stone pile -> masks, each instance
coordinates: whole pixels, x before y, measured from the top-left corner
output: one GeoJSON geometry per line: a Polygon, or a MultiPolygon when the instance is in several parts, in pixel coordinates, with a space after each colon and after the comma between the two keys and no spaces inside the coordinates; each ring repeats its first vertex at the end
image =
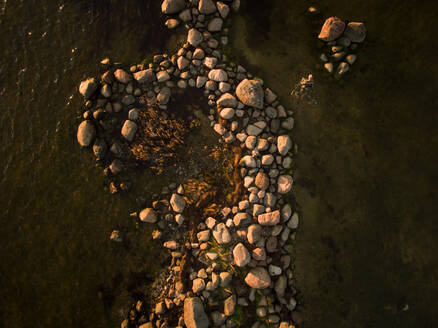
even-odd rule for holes
{"type": "Polygon", "coordinates": [[[320,59],[323,63],[324,69],[330,74],[334,73],[339,78],[349,71],[351,65],[353,65],[357,58],[356,51],[358,47],[366,38],[366,30],[365,25],[361,22],[348,22],[347,24],[338,17],[328,17],[325,21],[318,36],[320,40],[324,41],[325,45],[325,51],[320,55],[320,59]]]}
{"type": "MultiPolygon", "coordinates": [[[[223,21],[230,14],[230,8],[238,9],[239,1],[185,0],[163,0],[162,13],[169,15],[166,24],[170,29],[183,22],[188,30],[186,43],[173,56],[157,55],[149,66],[138,65],[131,68],[129,72],[120,68],[114,71],[110,70],[99,79],[89,79],[82,82],[79,90],[91,108],[95,103],[102,113],[86,111],[78,130],[78,141],[83,147],[93,146],[95,154],[103,157],[106,152],[123,153],[121,147],[102,142],[99,131],[107,113],[121,113],[115,122],[112,136],[129,144],[135,139],[137,130],[136,119],[144,104],[153,103],[166,112],[168,102],[176,88],[183,90],[189,87],[203,89],[210,109],[209,119],[212,128],[217,133],[219,142],[239,146],[242,151],[238,163],[244,191],[240,194],[238,202],[231,204],[224,200],[214,200],[222,206],[215,215],[204,217],[194,210],[192,202],[186,194],[183,186],[171,185],[166,197],[141,210],[138,216],[140,221],[158,226],[152,237],[162,240],[172,257],[165,286],[155,301],[155,305],[147,321],[134,323],[140,327],[224,327],[229,328],[249,323],[252,328],[275,327],[294,327],[292,320],[296,304],[289,250],[291,238],[298,226],[298,215],[289,203],[293,184],[291,172],[292,156],[295,146],[291,138],[291,131],[294,125],[293,113],[282,106],[276,94],[264,85],[263,80],[254,77],[242,66],[229,63],[221,52],[224,38],[213,34],[222,31],[223,21]]],[[[125,168],[118,157],[108,167],[112,174],[117,174],[125,168]]],[[[125,320],[122,326],[128,327],[133,323],[125,320]]]]}

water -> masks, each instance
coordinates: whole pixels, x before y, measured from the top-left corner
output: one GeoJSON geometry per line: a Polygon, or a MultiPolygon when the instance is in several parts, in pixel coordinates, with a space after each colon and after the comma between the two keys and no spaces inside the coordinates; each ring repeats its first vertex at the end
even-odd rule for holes
{"type": "MultiPolygon", "coordinates": [[[[322,21],[305,16],[307,1],[276,1],[246,3],[232,24],[236,31],[231,39],[235,57],[264,79],[286,106],[296,112],[296,139],[300,150],[296,165],[296,196],[303,215],[294,252],[297,286],[301,291],[302,315],[307,322],[306,327],[432,327],[436,322],[438,284],[435,250],[437,201],[434,192],[435,183],[437,102],[435,96],[437,68],[434,64],[437,46],[432,25],[436,8],[432,2],[382,1],[314,1],[325,15],[365,21],[369,32],[368,41],[352,70],[339,85],[317,70],[317,43],[313,38],[322,21]],[[318,106],[294,106],[288,94],[302,75],[314,72],[318,106]],[[401,311],[405,304],[409,304],[409,311],[401,311]]],[[[3,1],[0,7],[0,37],[2,58],[0,64],[0,126],[1,208],[0,321],[2,327],[67,327],[116,326],[131,298],[143,292],[166,260],[157,261],[158,244],[150,241],[150,231],[138,229],[128,213],[137,208],[133,198],[125,195],[112,196],[104,192],[105,182],[90,153],[78,147],[75,138],[76,117],[83,101],[76,92],[79,80],[97,73],[98,63],[104,56],[127,63],[136,63],[153,54],[164,50],[170,37],[159,15],[159,1],[3,1]],[[129,242],[122,246],[112,244],[107,237],[115,227],[127,231],[129,242]]]]}

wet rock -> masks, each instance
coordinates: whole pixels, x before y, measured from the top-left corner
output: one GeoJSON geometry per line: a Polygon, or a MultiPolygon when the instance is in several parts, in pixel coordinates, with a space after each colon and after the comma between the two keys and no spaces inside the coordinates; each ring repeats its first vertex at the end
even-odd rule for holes
{"type": "Polygon", "coordinates": [[[277,138],[277,147],[280,154],[284,156],[285,155],[287,154],[292,147],[292,142],[291,138],[287,135],[282,135],[277,138]]]}
{"type": "Polygon", "coordinates": [[[227,316],[231,316],[234,314],[236,305],[237,299],[235,295],[232,295],[225,300],[224,305],[224,314],[227,316]]]}
{"type": "Polygon", "coordinates": [[[277,225],[280,221],[280,211],[278,210],[272,212],[261,214],[258,217],[258,221],[261,225],[268,226],[272,226],[277,225]]]}
{"type": "Polygon", "coordinates": [[[77,134],[77,140],[79,144],[83,147],[88,147],[92,142],[96,135],[96,129],[92,122],[88,120],[83,120],[78,127],[77,134]]]}
{"type": "Polygon", "coordinates": [[[175,193],[173,194],[172,195],[170,201],[171,206],[174,212],[178,213],[182,213],[183,212],[186,205],[186,201],[185,200],[182,196],[175,193]]]}
{"type": "Polygon", "coordinates": [[[209,22],[207,27],[208,31],[213,32],[217,32],[221,31],[223,25],[223,21],[221,18],[217,17],[215,17],[209,22]]]}
{"type": "Polygon", "coordinates": [[[251,269],[249,273],[246,275],[245,280],[246,284],[252,288],[259,289],[263,289],[269,287],[271,283],[271,279],[267,271],[264,267],[258,267],[251,269]]]}
{"type": "Polygon", "coordinates": [[[353,42],[361,43],[365,40],[367,31],[365,25],[361,22],[350,22],[345,29],[344,34],[345,36],[353,42]]]}
{"type": "Polygon", "coordinates": [[[213,69],[209,71],[208,77],[209,79],[218,82],[223,82],[228,80],[228,76],[224,69],[213,69]]]}
{"type": "Polygon", "coordinates": [[[198,9],[201,14],[207,15],[212,14],[216,12],[216,7],[215,3],[211,0],[199,0],[198,9]]]}
{"type": "Polygon", "coordinates": [[[185,8],[185,1],[183,0],[165,0],[162,2],[161,9],[162,13],[167,14],[175,14],[179,12],[183,9],[185,8]]]}
{"type": "Polygon", "coordinates": [[[204,308],[202,302],[199,298],[196,297],[192,298],[186,298],[184,301],[184,322],[187,328],[208,328],[209,322],[207,315],[205,313],[204,308]]]}
{"type": "Polygon", "coordinates": [[[320,39],[323,41],[332,41],[336,39],[341,36],[344,31],[345,27],[345,23],[340,19],[337,17],[330,17],[325,21],[318,37],[320,39]]]}
{"type": "Polygon", "coordinates": [[[236,94],[239,99],[243,104],[260,109],[264,108],[263,107],[264,97],[264,92],[261,85],[260,81],[244,79],[244,80],[240,82],[236,89],[236,94]]]}
{"type": "Polygon", "coordinates": [[[214,237],[219,244],[222,244],[231,242],[231,235],[228,229],[224,223],[220,223],[214,227],[212,231],[214,237]]]}
{"type": "Polygon", "coordinates": [[[278,186],[277,191],[277,192],[281,194],[285,194],[289,192],[290,191],[292,187],[293,181],[292,177],[289,175],[280,175],[277,181],[278,186]]]}
{"type": "Polygon", "coordinates": [[[104,158],[106,154],[108,147],[104,139],[96,139],[96,140],[93,146],[93,152],[96,158],[100,160],[104,158]]]}
{"type": "Polygon", "coordinates": [[[114,76],[118,82],[125,84],[132,80],[132,76],[128,73],[122,69],[118,69],[114,71],[114,76]]]}
{"type": "Polygon", "coordinates": [[[153,223],[157,222],[157,215],[155,211],[151,208],[145,208],[140,212],[139,217],[140,221],[148,223],[153,223]]]}
{"type": "Polygon", "coordinates": [[[101,88],[100,92],[103,97],[107,98],[111,97],[112,92],[111,90],[111,86],[107,84],[104,84],[101,88]]]}
{"type": "Polygon", "coordinates": [[[189,30],[188,35],[187,41],[193,46],[196,47],[203,41],[203,37],[202,35],[197,29],[193,28],[189,30]]]}
{"type": "Polygon", "coordinates": [[[98,88],[98,81],[94,78],[89,78],[89,79],[82,81],[79,86],[79,93],[83,95],[85,99],[89,99],[96,91],[98,88]]]}
{"type": "Polygon", "coordinates": [[[235,108],[237,105],[237,101],[235,97],[232,94],[228,93],[224,93],[217,101],[217,105],[224,108],[227,107],[235,108]]]}
{"type": "Polygon", "coordinates": [[[248,227],[248,229],[247,238],[249,243],[254,244],[258,242],[261,239],[263,230],[261,226],[257,224],[254,224],[248,227]]]}
{"type": "Polygon", "coordinates": [[[134,78],[140,83],[150,83],[156,80],[156,78],[155,74],[152,69],[145,69],[147,70],[142,70],[133,74],[134,78]]]}
{"type": "Polygon", "coordinates": [[[249,253],[245,246],[241,243],[239,243],[234,247],[233,251],[233,255],[234,261],[237,266],[242,267],[246,266],[250,261],[251,258],[249,253]]]}
{"type": "Polygon", "coordinates": [[[134,122],[130,120],[126,120],[122,128],[121,133],[124,138],[129,141],[131,141],[133,140],[138,128],[137,124],[134,122]]]}

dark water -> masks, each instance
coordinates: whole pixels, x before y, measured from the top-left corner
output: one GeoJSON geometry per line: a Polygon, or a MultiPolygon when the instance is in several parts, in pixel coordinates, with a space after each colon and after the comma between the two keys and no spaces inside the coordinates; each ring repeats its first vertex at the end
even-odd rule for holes
{"type": "MultiPolygon", "coordinates": [[[[436,55],[437,43],[434,33],[436,6],[431,2],[385,1],[314,1],[326,17],[334,14],[346,19],[366,21],[370,36],[356,64],[340,85],[317,70],[317,43],[313,38],[321,21],[305,15],[307,1],[278,1],[244,3],[241,14],[233,23],[237,31],[232,43],[240,60],[265,79],[287,107],[295,110],[297,121],[295,137],[300,149],[296,173],[296,195],[303,214],[295,250],[297,286],[301,291],[302,313],[308,327],[433,327],[438,324],[436,315],[438,287],[436,250],[437,246],[436,152],[437,146],[436,55]],[[319,105],[294,107],[288,93],[301,76],[314,72],[319,105]],[[408,303],[409,311],[400,311],[408,303]]],[[[76,92],[78,81],[97,72],[98,62],[105,57],[133,64],[164,49],[170,34],[165,31],[159,14],[159,1],[2,1],[0,19],[0,58],[1,207],[0,322],[2,327],[112,327],[118,325],[122,312],[133,296],[143,291],[163,263],[157,254],[159,247],[149,240],[150,232],[137,228],[128,213],[137,207],[135,201],[127,196],[112,196],[103,192],[105,182],[91,155],[77,146],[75,139],[76,117],[82,103],[76,92]],[[127,231],[129,243],[121,246],[111,244],[107,237],[115,227],[127,231]]],[[[152,190],[146,184],[145,196],[152,190]]]]}

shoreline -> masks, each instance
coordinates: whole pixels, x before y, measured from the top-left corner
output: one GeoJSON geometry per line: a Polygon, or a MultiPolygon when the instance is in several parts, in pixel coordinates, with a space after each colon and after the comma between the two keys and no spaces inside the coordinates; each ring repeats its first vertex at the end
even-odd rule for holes
{"type": "MultiPolygon", "coordinates": [[[[184,90],[188,87],[203,88],[209,105],[211,126],[220,137],[218,145],[235,145],[243,151],[240,160],[233,163],[235,171],[239,173],[241,188],[238,201],[231,202],[225,198],[215,200],[216,210],[197,218],[192,217],[211,205],[207,196],[192,215],[192,209],[196,196],[186,192],[187,186],[173,186],[171,195],[142,210],[139,215],[139,221],[156,224],[161,228],[153,237],[168,237],[163,245],[172,252],[171,272],[166,285],[166,295],[162,294],[148,317],[134,323],[144,328],[158,322],[161,328],[163,324],[193,327],[206,327],[210,321],[216,327],[224,324],[228,327],[245,324],[249,318],[257,318],[253,327],[276,326],[293,327],[296,300],[288,246],[298,225],[298,215],[283,198],[289,198],[293,183],[291,172],[293,145],[290,133],[294,123],[291,111],[286,111],[270,88],[264,88],[262,80],[256,79],[241,66],[229,64],[218,49],[227,41],[222,37],[220,43],[211,33],[221,32],[223,23],[231,9],[226,3],[217,6],[211,1],[201,1],[198,8],[186,9],[184,1],[163,1],[162,11],[166,14],[177,14],[185,20],[190,15],[195,27],[189,25],[187,42],[174,56],[157,55],[149,66],[139,65],[128,72],[120,68],[105,72],[100,80],[92,78],[82,82],[79,89],[87,101],[83,120],[78,129],[78,142],[85,147],[93,146],[95,156],[110,163],[106,169],[107,175],[117,177],[126,167],[119,158],[124,150],[105,138],[105,129],[115,135],[120,130],[122,145],[134,141],[139,128],[137,123],[139,111],[150,106],[165,112],[173,90],[184,90]],[[110,127],[101,124],[111,116],[116,118],[110,127]],[[173,232],[188,225],[190,229],[169,237],[173,232]],[[243,315],[246,307],[254,312],[249,316],[243,315]],[[188,261],[193,264],[186,269],[188,261]],[[112,161],[106,158],[111,154],[112,161]]],[[[130,189],[128,181],[116,182],[115,178],[109,187],[113,192],[130,189]]],[[[122,327],[129,327],[137,318],[124,320],[122,327]]],[[[235,174],[235,185],[239,184],[239,174],[235,174]]],[[[234,9],[238,9],[238,1],[234,1],[234,9]]],[[[140,303],[138,313],[144,313],[140,303]]],[[[104,61],[102,65],[110,65],[109,61],[104,61]]]]}

